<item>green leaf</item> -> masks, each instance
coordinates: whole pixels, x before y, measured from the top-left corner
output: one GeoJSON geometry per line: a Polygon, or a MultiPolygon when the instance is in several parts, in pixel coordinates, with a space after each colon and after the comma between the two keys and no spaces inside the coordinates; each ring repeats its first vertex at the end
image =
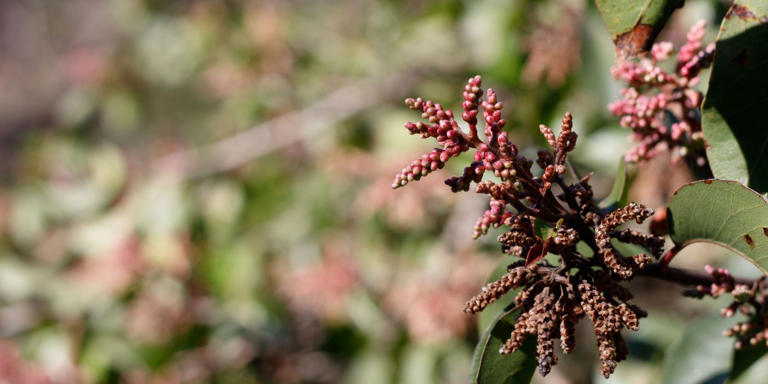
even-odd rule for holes
{"type": "Polygon", "coordinates": [[[708,144],[707,154],[714,177],[738,181],[760,192],[768,192],[768,133],[764,115],[768,100],[768,72],[765,68],[768,63],[768,3],[764,0],[737,0],[732,5],[722,22],[717,40],[715,58],[707,93],[702,109],[702,129],[708,144]]]}
{"type": "Polygon", "coordinates": [[[737,379],[751,367],[756,362],[768,352],[768,347],[764,344],[758,344],[760,345],[747,347],[735,351],[733,355],[732,366],[729,379],[732,381],[737,379]]]}
{"type": "Polygon", "coordinates": [[[705,180],[687,184],[676,191],[669,203],[667,210],[667,219],[671,238],[679,247],[694,242],[711,242],[730,249],[755,265],[765,274],[768,269],[768,203],[761,195],[737,182],[721,180],[705,180]]]}
{"type": "Polygon", "coordinates": [[[626,204],[628,185],[626,163],[623,157],[620,161],[612,189],[608,196],[602,199],[599,204],[600,208],[612,210],[619,206],[622,206],[626,204]]]}
{"type": "Polygon", "coordinates": [[[481,384],[529,384],[537,365],[535,355],[536,340],[531,337],[527,338],[520,350],[508,355],[502,355],[498,352],[514,328],[514,319],[519,313],[519,308],[500,313],[488,327],[482,336],[476,347],[473,359],[472,370],[472,383],[481,384]]]}
{"type": "Polygon", "coordinates": [[[695,321],[688,326],[680,341],[671,347],[665,356],[664,372],[661,384],[708,384],[723,383],[727,379],[730,366],[731,357],[733,353],[732,340],[722,336],[722,331],[734,323],[735,319],[726,319],[715,315],[695,321]]]}
{"type": "Polygon", "coordinates": [[[622,57],[636,56],[649,50],[659,32],[667,21],[674,10],[683,5],[683,0],[594,0],[598,8],[615,44],[617,56],[622,57]]]}

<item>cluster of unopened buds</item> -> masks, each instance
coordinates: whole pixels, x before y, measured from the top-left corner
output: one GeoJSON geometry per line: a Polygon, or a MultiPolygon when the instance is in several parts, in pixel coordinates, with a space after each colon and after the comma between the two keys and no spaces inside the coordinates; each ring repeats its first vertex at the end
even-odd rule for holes
{"type": "Polygon", "coordinates": [[[602,374],[607,377],[614,371],[616,364],[627,357],[626,344],[620,332],[625,328],[636,331],[639,319],[646,315],[643,310],[629,303],[632,295],[619,284],[660,256],[663,244],[663,238],[617,227],[631,221],[644,222],[654,211],[634,203],[607,213],[597,208],[589,181],[591,175],[581,178],[573,176],[568,183],[568,153],[573,150],[577,139],[571,115],[566,112],[558,134],[545,125],[538,127],[552,149],[538,151],[536,162],[539,170],[534,172],[533,161],[521,155],[503,130],[505,122],[501,115],[502,105],[490,88],[483,98],[480,76],[469,79],[465,88],[462,118],[468,126],[465,132],[450,113],[439,104],[419,99],[406,99],[407,106],[421,112],[427,123],[406,123],[405,127],[413,134],[436,138],[440,147],[410,164],[395,179],[392,187],[397,188],[425,176],[444,165],[448,159],[466,151],[474,150],[474,161],[458,176],[444,181],[455,192],[469,190],[474,182],[477,193],[490,195],[489,208],[476,223],[475,236],[485,235],[490,228],[503,227],[507,230],[497,238],[503,252],[517,258],[502,278],[488,285],[466,303],[465,312],[476,313],[512,290],[521,288],[515,299],[519,311],[514,330],[500,352],[511,353],[520,348],[527,334],[536,335],[538,367],[546,375],[557,361],[553,343],[559,338],[562,351],[568,353],[574,349],[574,325],[585,316],[591,320],[597,340],[602,374]],[[650,252],[627,256],[614,247],[615,242],[635,244],[650,252]],[[477,124],[480,113],[485,123],[483,138],[478,133],[477,124]],[[533,228],[543,222],[552,229],[548,235],[533,228]],[[577,251],[576,243],[583,241],[591,251],[577,251]],[[496,177],[492,180],[482,178],[490,172],[496,177]]]}
{"type": "Polygon", "coordinates": [[[735,348],[740,349],[750,346],[754,346],[762,343],[768,346],[768,306],[766,302],[768,295],[768,279],[764,276],[750,282],[739,282],[726,269],[713,267],[706,265],[706,272],[714,279],[710,285],[700,285],[693,289],[685,292],[686,295],[699,298],[709,296],[714,298],[728,294],[732,296],[734,301],[721,310],[721,316],[729,318],[739,313],[747,317],[746,321],[740,322],[723,332],[724,336],[736,338],[735,348]]]}
{"type": "Polygon", "coordinates": [[[612,75],[617,79],[626,82],[629,87],[622,90],[622,98],[610,104],[609,109],[613,115],[620,117],[620,124],[633,130],[633,138],[639,144],[625,155],[627,162],[636,162],[648,160],[661,150],[665,148],[671,151],[674,160],[682,158],[699,167],[705,166],[706,160],[704,153],[705,143],[701,129],[701,119],[699,110],[703,95],[692,87],[698,82],[701,70],[711,65],[714,54],[714,43],[702,48],[702,41],[705,31],[705,21],[700,21],[691,28],[687,35],[687,41],[679,50],[676,56],[675,72],[671,73],[662,68],[659,63],[667,60],[673,55],[673,44],[669,42],[659,42],[653,45],[649,56],[618,62],[612,69],[612,75]]]}

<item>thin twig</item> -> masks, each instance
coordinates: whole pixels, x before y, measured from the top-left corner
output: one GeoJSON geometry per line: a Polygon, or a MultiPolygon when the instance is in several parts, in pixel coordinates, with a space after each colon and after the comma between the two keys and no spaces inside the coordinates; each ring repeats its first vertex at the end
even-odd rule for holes
{"type": "MultiPolygon", "coordinates": [[[[712,276],[706,273],[689,270],[675,268],[666,266],[660,263],[653,263],[644,268],[637,271],[638,275],[655,278],[687,286],[696,285],[711,285],[714,281],[712,276]]],[[[737,284],[751,285],[755,279],[737,278],[733,278],[737,284]]]]}

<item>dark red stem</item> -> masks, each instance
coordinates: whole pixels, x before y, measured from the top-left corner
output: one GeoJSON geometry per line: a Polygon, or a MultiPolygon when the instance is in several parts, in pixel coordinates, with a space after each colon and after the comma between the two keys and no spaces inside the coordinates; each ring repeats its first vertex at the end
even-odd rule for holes
{"type": "MultiPolygon", "coordinates": [[[[706,273],[665,266],[660,262],[651,264],[644,268],[637,271],[637,275],[642,276],[655,278],[687,286],[698,285],[711,285],[714,281],[712,276],[706,273]]],[[[755,279],[734,278],[735,284],[751,285],[755,279]]]]}
{"type": "Polygon", "coordinates": [[[662,269],[665,269],[676,255],[683,247],[679,245],[675,245],[675,246],[663,255],[660,260],[659,263],[662,269]]]}

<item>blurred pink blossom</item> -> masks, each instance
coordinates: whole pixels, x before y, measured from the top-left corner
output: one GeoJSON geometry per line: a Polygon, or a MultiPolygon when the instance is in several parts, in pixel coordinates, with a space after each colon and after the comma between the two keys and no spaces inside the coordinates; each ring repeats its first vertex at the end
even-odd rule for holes
{"type": "Polygon", "coordinates": [[[615,78],[626,82],[629,87],[622,90],[622,98],[610,104],[609,109],[612,114],[619,117],[622,126],[632,129],[632,139],[640,144],[630,150],[625,157],[628,162],[646,161],[651,158],[660,150],[667,149],[671,151],[673,161],[683,158],[700,167],[706,164],[704,153],[705,144],[701,129],[699,108],[702,100],[701,93],[692,88],[698,81],[700,71],[711,64],[714,53],[714,43],[703,49],[701,41],[705,31],[705,23],[701,21],[693,26],[687,36],[687,41],[680,49],[676,58],[676,69],[673,74],[659,66],[659,61],[667,60],[674,49],[671,42],[660,42],[653,45],[650,56],[632,60],[619,61],[612,69],[612,73],[615,78]]]}
{"type": "Polygon", "coordinates": [[[296,313],[312,315],[329,322],[337,322],[343,320],[346,316],[348,297],[357,286],[359,282],[358,265],[352,257],[348,248],[343,245],[335,244],[327,244],[325,254],[318,264],[297,269],[278,272],[278,291],[287,301],[290,308],[296,313]]]}

